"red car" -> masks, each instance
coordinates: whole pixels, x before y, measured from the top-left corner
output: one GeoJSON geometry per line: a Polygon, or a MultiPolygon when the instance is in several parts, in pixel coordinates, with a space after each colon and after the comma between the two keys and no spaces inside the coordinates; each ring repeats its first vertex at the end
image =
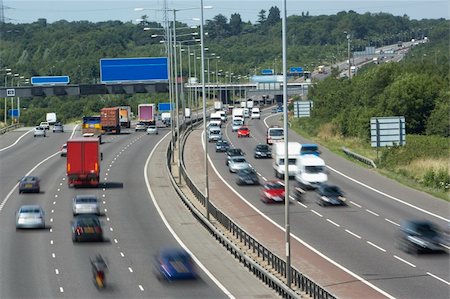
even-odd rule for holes
{"type": "Polygon", "coordinates": [[[268,181],[264,184],[262,189],[260,193],[260,200],[266,203],[283,203],[285,199],[285,187],[282,181],[276,180],[272,180],[274,181],[268,181]]]}
{"type": "Polygon", "coordinates": [[[243,137],[250,137],[250,130],[247,126],[243,126],[238,129],[237,134],[238,138],[243,137]]]}

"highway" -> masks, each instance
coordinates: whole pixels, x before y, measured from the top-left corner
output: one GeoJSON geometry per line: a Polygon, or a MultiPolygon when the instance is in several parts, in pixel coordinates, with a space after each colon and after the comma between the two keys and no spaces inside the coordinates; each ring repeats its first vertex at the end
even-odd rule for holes
{"type": "MultiPolygon", "coordinates": [[[[348,207],[339,208],[318,206],[315,202],[313,191],[308,191],[304,201],[291,203],[291,233],[341,265],[396,298],[449,298],[449,254],[426,255],[408,255],[398,249],[396,243],[396,234],[401,221],[407,219],[429,219],[443,228],[448,227],[450,211],[448,203],[399,184],[372,171],[358,166],[321,147],[322,156],[327,164],[329,173],[329,182],[340,186],[344,191],[349,201],[348,207]]],[[[281,124],[281,114],[270,115],[265,109],[260,120],[247,120],[251,133],[251,138],[237,138],[237,134],[231,131],[230,121],[224,130],[225,136],[234,146],[243,149],[248,160],[260,175],[261,181],[273,179],[274,175],[271,159],[253,159],[253,148],[259,143],[265,143],[266,125],[281,124]]],[[[214,144],[208,144],[210,157],[221,177],[249,202],[268,217],[280,225],[284,227],[284,207],[264,204],[259,199],[259,186],[236,186],[235,175],[230,173],[225,165],[225,154],[215,152],[214,144]]],[[[310,142],[289,131],[289,141],[310,142]]],[[[291,187],[296,181],[292,180],[291,187]]]]}
{"type": "Polygon", "coordinates": [[[0,138],[0,227],[1,234],[0,251],[0,298],[90,298],[99,297],[122,298],[238,298],[245,294],[275,298],[274,293],[255,278],[230,256],[222,257],[226,251],[212,239],[175,197],[175,203],[165,209],[166,217],[172,218],[173,231],[184,233],[182,240],[194,254],[200,276],[198,280],[175,283],[168,283],[158,280],[154,273],[154,255],[163,247],[180,247],[178,240],[169,230],[160,213],[151,198],[168,204],[172,194],[164,188],[168,187],[167,177],[163,178],[166,186],[154,186],[150,197],[145,172],[146,170],[150,180],[157,180],[165,168],[145,169],[146,165],[151,168],[152,163],[165,164],[161,156],[165,155],[167,142],[162,144],[154,154],[159,154],[157,161],[147,160],[153,151],[167,133],[167,129],[162,129],[159,135],[148,135],[131,131],[118,135],[104,135],[102,146],[103,158],[101,173],[102,183],[100,188],[67,188],[64,158],[59,156],[59,148],[72,134],[79,135],[80,131],[67,127],[65,133],[49,133],[47,138],[34,138],[32,133],[27,133],[30,127],[7,133],[0,138]],[[106,240],[100,243],[72,243],[69,223],[72,219],[71,200],[75,194],[94,194],[100,199],[103,213],[101,218],[106,240]],[[15,213],[19,206],[31,203],[41,204],[46,213],[46,230],[15,230],[15,213]],[[109,270],[107,274],[108,287],[99,293],[92,282],[89,259],[99,253],[107,259],[109,270]],[[41,177],[41,192],[37,194],[19,194],[15,187],[19,179],[27,173],[41,177]]]}

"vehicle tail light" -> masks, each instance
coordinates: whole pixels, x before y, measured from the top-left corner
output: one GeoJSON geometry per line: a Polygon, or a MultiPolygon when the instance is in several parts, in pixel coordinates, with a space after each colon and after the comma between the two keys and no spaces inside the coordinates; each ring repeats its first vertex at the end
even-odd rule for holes
{"type": "Polygon", "coordinates": [[[79,235],[83,233],[83,228],[78,226],[76,229],[76,233],[79,235]]]}

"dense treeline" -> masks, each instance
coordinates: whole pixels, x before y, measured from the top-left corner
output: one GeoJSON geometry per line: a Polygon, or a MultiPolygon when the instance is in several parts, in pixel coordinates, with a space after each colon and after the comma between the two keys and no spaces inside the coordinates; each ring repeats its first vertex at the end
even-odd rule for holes
{"type": "MultiPolygon", "coordinates": [[[[0,24],[0,69],[7,67],[25,77],[49,75],[69,75],[72,83],[93,83],[99,80],[99,59],[109,57],[165,56],[162,25],[143,15],[141,23],[113,21],[94,23],[85,21],[69,22],[63,20],[49,24],[44,18],[30,24],[0,24]],[[144,32],[145,27],[152,28],[144,32]]],[[[377,46],[428,36],[434,46],[436,41],[448,42],[448,20],[411,20],[406,16],[393,16],[385,13],[371,14],[360,14],[350,11],[328,16],[310,16],[308,12],[288,18],[288,66],[303,66],[307,71],[321,64],[328,64],[345,59],[347,46],[344,30],[351,34],[352,50],[360,50],[369,45],[377,46]]],[[[318,103],[317,115],[327,115],[327,110],[333,110],[329,120],[337,121],[341,117],[339,128],[345,134],[364,135],[365,127],[350,126],[338,113],[339,109],[331,108],[335,103],[327,101],[331,97],[336,100],[361,105],[361,114],[401,112],[406,109],[413,114],[418,103],[403,107],[401,102],[395,101],[397,106],[388,106],[389,98],[401,94],[406,81],[425,82],[439,89],[421,93],[416,97],[429,96],[432,103],[424,107],[422,120],[410,124],[415,132],[442,133],[446,129],[438,127],[438,120],[445,109],[445,93],[440,92],[448,80],[448,63],[433,64],[433,55],[427,45],[418,55],[428,54],[419,67],[430,71],[413,73],[415,66],[385,66],[371,70],[351,81],[328,81],[312,92],[318,103]],[[374,79],[373,89],[367,89],[364,96],[357,93],[368,86],[364,81],[374,79]],[[409,72],[409,76],[399,75],[403,72],[409,72]],[[441,104],[442,109],[434,109],[441,104]]],[[[260,10],[257,23],[242,22],[240,15],[235,13],[229,19],[220,14],[205,23],[206,41],[210,53],[214,53],[221,58],[216,61],[218,70],[222,70],[220,80],[231,80],[224,77],[226,71],[242,76],[255,73],[264,68],[273,68],[279,73],[281,69],[281,28],[280,9],[272,6],[268,11],[260,10]]],[[[102,104],[128,102],[134,107],[140,102],[162,100],[168,95],[124,96],[113,96],[73,98],[22,99],[23,111],[21,121],[31,126],[44,117],[43,111],[58,111],[63,122],[89,113],[96,113],[102,104]]],[[[190,31],[187,24],[177,23],[181,35],[190,31]]],[[[6,77],[8,85],[24,84],[17,78],[6,77]]],[[[441,57],[448,57],[448,48],[442,47],[437,56],[441,62],[441,57]]],[[[183,62],[184,77],[188,71],[188,60],[186,56],[183,62]]],[[[0,71],[0,83],[5,81],[5,71],[0,71]]],[[[364,117],[358,114],[355,119],[364,124],[364,117]]],[[[215,69],[216,64],[212,62],[211,69],[215,69]]],[[[410,83],[414,88],[418,88],[416,83],[410,83]]],[[[4,112],[0,107],[0,116],[4,112]]]]}

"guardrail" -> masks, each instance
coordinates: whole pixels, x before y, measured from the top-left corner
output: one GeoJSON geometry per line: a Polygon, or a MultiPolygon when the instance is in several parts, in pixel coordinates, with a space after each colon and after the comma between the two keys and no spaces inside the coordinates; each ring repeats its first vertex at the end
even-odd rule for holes
{"type": "Polygon", "coordinates": [[[343,152],[347,155],[352,157],[353,158],[362,162],[373,167],[373,168],[377,168],[377,167],[373,160],[370,159],[358,154],[351,151],[344,147],[342,147],[343,152]]]}
{"type": "Polygon", "coordinates": [[[18,124],[14,124],[1,129],[0,130],[0,135],[1,135],[7,132],[23,126],[23,124],[19,123],[18,124]]]}
{"type": "MultiPolygon", "coordinates": [[[[279,277],[286,279],[286,262],[260,243],[210,202],[208,208],[211,216],[227,230],[244,248],[263,262],[265,266],[261,265],[248,255],[228,238],[209,221],[190,201],[181,190],[176,183],[172,175],[170,178],[173,185],[184,202],[193,213],[198,220],[209,230],[212,235],[246,267],[260,279],[284,298],[297,298],[301,297],[299,291],[306,293],[310,297],[320,299],[334,299],[335,297],[329,293],[322,287],[314,282],[295,268],[291,267],[291,284],[294,288],[289,288],[279,277]],[[269,272],[266,267],[269,267],[272,271],[269,272]]],[[[206,206],[206,200],[202,192],[196,187],[187,174],[184,162],[184,146],[187,138],[198,120],[192,120],[181,134],[180,146],[182,151],[179,173],[184,179],[187,186],[204,208],[206,206]]],[[[171,173],[171,146],[169,146],[167,152],[167,167],[171,173]]]]}

